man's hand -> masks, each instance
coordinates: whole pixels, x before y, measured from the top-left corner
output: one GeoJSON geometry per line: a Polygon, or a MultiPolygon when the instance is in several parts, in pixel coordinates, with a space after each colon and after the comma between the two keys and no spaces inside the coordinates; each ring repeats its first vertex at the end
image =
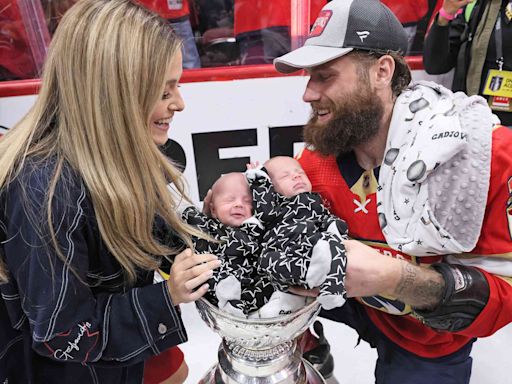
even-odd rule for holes
{"type": "Polygon", "coordinates": [[[213,269],[219,267],[221,263],[216,256],[209,254],[193,254],[192,250],[188,249],[177,255],[170,271],[170,277],[167,281],[168,287],[173,304],[177,305],[194,301],[203,296],[208,291],[208,284],[204,284],[213,276],[213,269]]]}
{"type": "Polygon", "coordinates": [[[400,264],[400,260],[385,256],[380,253],[376,250],[356,240],[345,240],[344,243],[347,254],[347,267],[345,281],[345,287],[347,291],[347,297],[354,297],[371,296],[381,294],[385,294],[393,292],[398,283],[401,269],[400,264]]]}
{"type": "MultiPolygon", "coordinates": [[[[435,308],[440,302],[444,288],[444,280],[440,274],[431,268],[426,268],[415,265],[406,261],[383,255],[376,250],[356,240],[345,240],[344,244],[347,252],[347,266],[345,280],[345,288],[347,292],[347,297],[359,297],[381,295],[391,296],[418,309],[428,309],[435,308]]],[[[304,296],[318,297],[318,289],[310,290],[294,287],[289,292],[304,296]]]]}
{"type": "MultiPolygon", "coordinates": [[[[398,282],[400,274],[400,261],[383,255],[374,249],[358,241],[352,240],[345,240],[344,243],[347,253],[347,267],[345,279],[345,288],[347,292],[347,297],[354,297],[371,296],[393,291],[398,282]]],[[[296,287],[291,287],[290,292],[303,296],[317,297],[319,292],[318,288],[312,290],[296,287]]]]}
{"type": "Polygon", "coordinates": [[[317,297],[319,294],[319,288],[308,289],[300,287],[289,287],[289,292],[300,296],[311,297],[317,297]]]}

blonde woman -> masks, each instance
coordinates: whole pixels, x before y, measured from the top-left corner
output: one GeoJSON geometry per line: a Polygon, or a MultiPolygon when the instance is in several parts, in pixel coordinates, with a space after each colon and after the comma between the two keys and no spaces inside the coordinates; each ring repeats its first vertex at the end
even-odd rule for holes
{"type": "Polygon", "coordinates": [[[186,340],[186,333],[176,306],[199,298],[206,292],[208,279],[219,264],[216,256],[192,254],[190,236],[200,234],[180,220],[175,211],[176,204],[166,187],[171,181],[183,193],[183,183],[179,172],[160,152],[157,146],[167,140],[167,130],[174,113],[185,108],[177,86],[182,72],[180,45],[165,21],[127,0],[81,0],[67,12],[56,31],[46,61],[39,96],[33,108],[0,142],[0,290],[0,382],[19,383],[141,383],[144,361],[186,340]],[[172,258],[171,280],[152,285],[154,271],[172,258]]]}

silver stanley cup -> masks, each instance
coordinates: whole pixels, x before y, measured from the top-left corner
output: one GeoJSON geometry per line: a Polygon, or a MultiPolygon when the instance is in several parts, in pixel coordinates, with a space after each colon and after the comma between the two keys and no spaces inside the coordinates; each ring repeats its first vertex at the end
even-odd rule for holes
{"type": "Polygon", "coordinates": [[[202,319],[216,332],[222,337],[218,355],[219,362],[206,375],[198,384],[309,384],[324,383],[324,381],[315,369],[306,361],[302,359],[301,352],[298,348],[296,339],[313,323],[320,309],[318,302],[314,301],[298,311],[290,314],[268,319],[244,319],[222,311],[204,299],[200,299],[195,303],[202,319]]]}

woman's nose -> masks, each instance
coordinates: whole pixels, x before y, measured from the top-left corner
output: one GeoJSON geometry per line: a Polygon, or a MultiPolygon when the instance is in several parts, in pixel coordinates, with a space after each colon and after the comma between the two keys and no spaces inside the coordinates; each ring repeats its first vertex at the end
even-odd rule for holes
{"type": "Polygon", "coordinates": [[[179,89],[176,89],[175,94],[168,106],[168,110],[169,109],[174,112],[179,112],[184,110],[185,106],[185,104],[180,92],[179,89]]]}

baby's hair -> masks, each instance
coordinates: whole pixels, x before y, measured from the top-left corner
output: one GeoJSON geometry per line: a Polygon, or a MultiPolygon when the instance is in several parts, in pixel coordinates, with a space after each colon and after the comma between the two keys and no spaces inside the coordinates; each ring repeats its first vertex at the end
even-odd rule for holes
{"type": "Polygon", "coordinates": [[[280,156],[275,156],[267,160],[263,163],[263,165],[267,170],[268,172],[268,168],[275,160],[282,159],[292,159],[296,161],[298,165],[302,168],[302,167],[298,161],[293,157],[289,156],[279,155],[280,156]]]}
{"type": "Polygon", "coordinates": [[[212,190],[212,201],[214,197],[216,192],[215,190],[219,188],[220,184],[225,181],[226,181],[226,177],[232,175],[237,175],[237,174],[243,177],[244,177],[242,172],[229,172],[231,173],[222,174],[212,185],[210,189],[212,190]]]}
{"type": "Polygon", "coordinates": [[[266,168],[268,168],[269,165],[276,160],[282,158],[286,158],[289,156],[283,156],[279,155],[281,156],[275,156],[270,158],[263,163],[263,166],[266,168]]]}

